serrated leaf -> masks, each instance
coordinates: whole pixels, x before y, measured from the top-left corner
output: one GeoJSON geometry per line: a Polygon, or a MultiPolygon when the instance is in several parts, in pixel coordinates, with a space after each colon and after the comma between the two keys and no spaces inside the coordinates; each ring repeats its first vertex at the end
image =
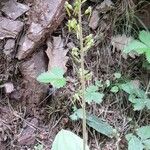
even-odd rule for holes
{"type": "Polygon", "coordinates": [[[145,44],[149,47],[150,47],[150,32],[146,31],[142,30],[144,31],[140,31],[139,35],[139,39],[145,44]]]}
{"type": "Polygon", "coordinates": [[[143,140],[149,139],[150,137],[150,126],[145,126],[138,128],[136,132],[139,137],[143,140]]]}
{"type": "Polygon", "coordinates": [[[89,86],[86,90],[85,94],[85,98],[86,102],[90,104],[90,103],[94,101],[94,102],[99,103],[101,103],[104,96],[104,94],[103,93],[99,93],[98,91],[98,87],[96,86],[90,85],[92,86],[89,86]]]}
{"type": "Polygon", "coordinates": [[[114,93],[117,93],[119,90],[118,86],[113,86],[110,91],[114,93]]]}
{"type": "Polygon", "coordinates": [[[131,82],[128,82],[124,84],[119,85],[120,89],[121,89],[127,93],[131,95],[133,94],[137,96],[138,97],[142,98],[145,97],[145,92],[143,90],[139,89],[139,87],[135,85],[133,81],[129,81],[131,82]]]}
{"type": "Polygon", "coordinates": [[[117,79],[121,78],[121,73],[114,73],[115,79],[117,79]]]}
{"type": "MultiPolygon", "coordinates": [[[[54,141],[52,145],[52,150],[83,150],[83,139],[82,139],[78,136],[72,132],[67,130],[63,130],[63,128],[56,136],[54,141]]],[[[89,150],[89,148],[86,144],[86,150],[89,150]]]]}
{"type": "Polygon", "coordinates": [[[132,41],[125,47],[123,51],[124,53],[128,53],[134,50],[137,52],[139,53],[137,54],[143,54],[147,48],[147,47],[148,46],[143,43],[137,40],[134,40],[132,41]]]}
{"type": "MultiPolygon", "coordinates": [[[[98,132],[107,136],[111,138],[114,137],[117,132],[116,131],[116,130],[105,121],[103,119],[99,118],[94,115],[90,115],[89,113],[86,113],[86,116],[87,124],[98,132]]],[[[83,119],[83,110],[81,109],[79,109],[75,111],[70,117],[71,119],[75,120],[79,119],[83,119]]]]}
{"type": "Polygon", "coordinates": [[[77,109],[71,116],[70,114],[70,118],[74,121],[79,119],[83,119],[83,109],[77,109]]]}
{"type": "Polygon", "coordinates": [[[128,150],[143,150],[144,149],[144,145],[142,143],[137,137],[132,134],[128,134],[127,133],[126,138],[128,141],[128,150]]]}
{"type": "Polygon", "coordinates": [[[129,101],[133,103],[134,110],[141,110],[145,108],[146,106],[148,110],[149,108],[150,110],[150,99],[146,98],[147,97],[139,98],[135,98],[135,96],[131,95],[129,97],[129,101]]]}
{"type": "Polygon", "coordinates": [[[51,71],[43,73],[37,77],[37,81],[41,82],[42,83],[51,83],[54,87],[58,88],[62,87],[66,84],[66,80],[63,76],[64,72],[63,69],[56,67],[54,68],[52,68],[51,71]]]}

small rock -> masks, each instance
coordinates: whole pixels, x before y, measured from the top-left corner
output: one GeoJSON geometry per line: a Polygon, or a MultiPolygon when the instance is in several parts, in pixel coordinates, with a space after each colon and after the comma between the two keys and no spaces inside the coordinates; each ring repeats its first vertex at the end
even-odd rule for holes
{"type": "Polygon", "coordinates": [[[3,52],[4,52],[6,56],[11,57],[12,53],[14,50],[15,44],[15,40],[13,39],[8,39],[4,47],[3,52]]]}
{"type": "Polygon", "coordinates": [[[27,124],[29,125],[22,131],[21,132],[21,133],[18,139],[18,143],[19,145],[23,145],[28,146],[29,145],[33,145],[35,141],[35,136],[36,128],[34,128],[38,126],[38,120],[35,118],[33,118],[30,123],[31,124],[27,124]]]}
{"type": "Polygon", "coordinates": [[[7,38],[16,38],[19,33],[22,29],[23,27],[23,23],[20,21],[15,21],[2,17],[0,17],[0,40],[7,38]]]}
{"type": "Polygon", "coordinates": [[[20,69],[22,74],[25,80],[27,80],[32,82],[33,80],[37,78],[37,76],[46,71],[47,66],[45,60],[45,56],[43,51],[41,51],[39,52],[34,54],[32,58],[28,60],[23,62],[22,64],[21,62],[20,69]]]}
{"type": "Polygon", "coordinates": [[[11,93],[15,90],[14,87],[13,83],[6,83],[4,84],[5,92],[8,93],[6,94],[11,93]]]}
{"type": "Polygon", "coordinates": [[[34,104],[39,104],[41,100],[43,100],[45,97],[47,93],[48,89],[48,85],[41,84],[36,80],[37,76],[46,71],[47,67],[45,60],[44,52],[42,51],[39,52],[34,54],[31,59],[30,59],[26,61],[21,63],[20,68],[20,70],[23,76],[23,81],[21,81],[25,83],[24,88],[25,93],[24,94],[24,98],[22,100],[28,104],[25,106],[29,105],[30,110],[31,110],[34,104]]]}
{"type": "Polygon", "coordinates": [[[22,43],[19,48],[17,56],[18,59],[20,60],[30,56],[41,43],[45,40],[47,35],[51,34],[60,24],[64,17],[64,13],[62,13],[64,6],[65,0],[42,0],[44,1],[35,0],[35,4],[34,4],[32,9],[29,14],[30,19],[30,26],[25,36],[26,37],[22,37],[22,43]]]}
{"type": "Polygon", "coordinates": [[[94,30],[98,27],[99,19],[100,21],[99,12],[96,10],[95,9],[92,13],[92,15],[90,19],[89,26],[90,27],[94,30]]]}
{"type": "Polygon", "coordinates": [[[5,3],[2,9],[2,13],[3,11],[4,13],[5,14],[12,19],[15,20],[29,10],[30,8],[26,5],[19,3],[14,0],[9,0],[9,1],[5,3]]]}
{"type": "Polygon", "coordinates": [[[0,50],[3,50],[4,44],[4,40],[0,40],[0,50]]]}

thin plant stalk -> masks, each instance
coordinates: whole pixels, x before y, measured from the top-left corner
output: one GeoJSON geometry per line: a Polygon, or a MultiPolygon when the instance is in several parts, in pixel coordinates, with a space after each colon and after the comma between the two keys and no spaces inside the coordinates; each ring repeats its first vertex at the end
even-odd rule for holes
{"type": "Polygon", "coordinates": [[[83,39],[82,26],[82,15],[81,10],[82,4],[81,0],[79,0],[80,5],[79,8],[78,18],[79,22],[79,33],[80,47],[81,63],[81,80],[82,96],[82,100],[83,116],[83,125],[82,123],[83,129],[83,150],[86,150],[87,139],[86,128],[86,108],[85,93],[85,82],[84,67],[84,57],[85,53],[84,55],[83,43],[83,39]]]}

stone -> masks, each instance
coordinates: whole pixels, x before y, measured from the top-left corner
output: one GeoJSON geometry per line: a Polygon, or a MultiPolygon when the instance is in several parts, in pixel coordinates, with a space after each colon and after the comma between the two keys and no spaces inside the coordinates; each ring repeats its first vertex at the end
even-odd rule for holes
{"type": "Polygon", "coordinates": [[[2,9],[2,12],[4,12],[4,14],[8,16],[10,18],[14,20],[15,20],[26,12],[31,8],[26,5],[19,3],[14,0],[9,0],[8,2],[4,3],[4,5],[2,9]]]}
{"type": "Polygon", "coordinates": [[[23,27],[23,23],[20,21],[15,21],[8,19],[4,17],[0,17],[0,40],[2,40],[6,38],[16,38],[18,34],[19,34],[23,27]]]}
{"type": "Polygon", "coordinates": [[[42,42],[46,40],[46,37],[52,33],[60,24],[64,17],[64,12],[63,14],[65,0],[42,0],[44,1],[35,0],[35,4],[34,4],[32,9],[29,11],[30,23],[29,29],[27,31],[24,37],[22,37],[21,42],[22,43],[19,47],[17,55],[17,58],[20,60],[31,56],[31,55],[36,49],[38,47],[42,44],[42,42]]]}

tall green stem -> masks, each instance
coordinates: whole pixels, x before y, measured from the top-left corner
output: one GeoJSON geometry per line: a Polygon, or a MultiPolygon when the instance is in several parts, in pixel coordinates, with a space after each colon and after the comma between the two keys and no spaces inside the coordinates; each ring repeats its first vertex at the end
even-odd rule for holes
{"type": "Polygon", "coordinates": [[[82,25],[82,14],[81,10],[82,4],[81,0],[79,0],[79,4],[80,3],[78,16],[79,22],[79,33],[80,47],[81,63],[81,79],[82,95],[82,100],[83,116],[83,150],[86,150],[87,137],[86,130],[86,109],[85,94],[85,82],[84,67],[84,53],[83,44],[83,40],[82,25]]]}

